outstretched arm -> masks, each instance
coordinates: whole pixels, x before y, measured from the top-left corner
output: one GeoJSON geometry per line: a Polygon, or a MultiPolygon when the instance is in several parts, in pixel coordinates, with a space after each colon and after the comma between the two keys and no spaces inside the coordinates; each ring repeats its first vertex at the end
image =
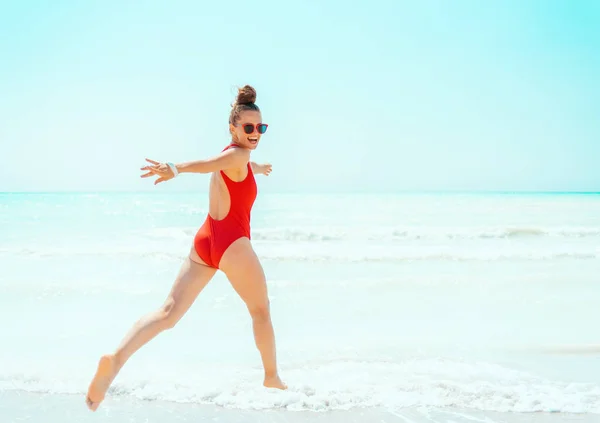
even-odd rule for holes
{"type": "Polygon", "coordinates": [[[145,160],[152,164],[145,166],[140,169],[148,172],[140,176],[143,178],[155,175],[159,177],[155,182],[155,185],[171,179],[176,175],[171,167],[172,165],[177,173],[210,173],[221,170],[243,167],[248,163],[250,150],[234,148],[236,149],[229,149],[212,158],[175,164],[160,163],[153,160],[147,159],[145,160]]]}
{"type": "Polygon", "coordinates": [[[258,164],[254,162],[250,162],[252,170],[254,174],[263,174],[267,176],[269,175],[272,169],[272,165],[267,163],[268,164],[258,164]]]}
{"type": "Polygon", "coordinates": [[[246,149],[236,148],[231,148],[212,158],[182,163],[175,165],[179,173],[210,173],[221,170],[244,167],[249,159],[250,151],[246,149]]]}

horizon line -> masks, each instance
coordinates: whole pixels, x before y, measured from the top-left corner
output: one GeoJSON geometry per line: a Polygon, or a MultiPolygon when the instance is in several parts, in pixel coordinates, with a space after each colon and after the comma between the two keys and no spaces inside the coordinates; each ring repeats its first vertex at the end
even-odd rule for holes
{"type": "MultiPolygon", "coordinates": [[[[387,194],[573,194],[586,194],[599,195],[600,191],[584,190],[506,190],[440,190],[424,189],[418,190],[377,191],[364,191],[366,190],[352,191],[343,190],[337,191],[272,191],[267,194],[375,194],[384,195],[387,194]]],[[[208,190],[177,190],[165,192],[155,191],[144,189],[146,190],[34,190],[0,191],[0,195],[9,194],[163,194],[188,194],[197,193],[201,194],[208,193],[208,190]]]]}

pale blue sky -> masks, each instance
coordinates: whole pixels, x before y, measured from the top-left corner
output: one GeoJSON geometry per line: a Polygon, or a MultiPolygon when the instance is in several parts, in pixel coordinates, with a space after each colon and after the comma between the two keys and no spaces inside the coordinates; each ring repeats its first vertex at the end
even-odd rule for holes
{"type": "Polygon", "coordinates": [[[138,175],[145,156],[164,161],[186,161],[215,155],[228,143],[227,120],[236,85],[255,85],[264,120],[271,125],[252,159],[273,163],[273,173],[260,181],[264,191],[536,190],[600,190],[600,1],[364,1],[351,5],[346,1],[228,1],[207,3],[198,1],[5,1],[0,4],[0,191],[37,190],[207,190],[208,175],[187,175],[157,187],[138,175]]]}

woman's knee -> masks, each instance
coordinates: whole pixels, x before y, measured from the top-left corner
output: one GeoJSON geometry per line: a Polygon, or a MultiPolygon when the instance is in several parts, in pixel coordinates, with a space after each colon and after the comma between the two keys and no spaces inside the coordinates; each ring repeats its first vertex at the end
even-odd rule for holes
{"type": "Polygon", "coordinates": [[[270,319],[270,304],[268,299],[256,304],[248,305],[248,309],[253,320],[256,321],[266,321],[270,319]]]}
{"type": "Polygon", "coordinates": [[[161,307],[158,312],[159,316],[159,321],[161,325],[162,329],[166,330],[174,327],[179,320],[179,317],[176,313],[175,301],[173,298],[169,298],[161,307]]]}

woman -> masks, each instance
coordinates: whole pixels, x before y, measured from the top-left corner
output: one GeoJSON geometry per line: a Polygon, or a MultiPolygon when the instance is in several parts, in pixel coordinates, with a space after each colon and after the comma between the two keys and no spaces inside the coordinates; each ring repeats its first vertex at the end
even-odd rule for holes
{"type": "Polygon", "coordinates": [[[141,318],[131,329],[115,352],[101,357],[96,373],[89,386],[86,401],[91,411],[97,409],[111,383],[131,355],[161,332],[175,326],[218,270],[222,270],[245,303],[252,317],[255,342],[260,353],[264,369],[264,386],[282,389],[287,388],[278,375],[276,357],[274,333],[271,321],[265,274],[250,242],[250,214],[257,192],[254,174],[269,174],[272,168],[270,164],[259,165],[249,160],[251,151],[256,148],[267,127],[262,121],[261,113],[256,103],[256,90],[247,84],[239,92],[230,114],[229,125],[232,141],[219,155],[210,159],[179,164],[161,163],[146,159],[151,164],[140,168],[146,172],[141,177],[157,176],[156,184],[172,179],[180,173],[211,173],[209,199],[209,211],[204,223],[195,236],[193,245],[165,302],[159,309],[141,318]]]}

